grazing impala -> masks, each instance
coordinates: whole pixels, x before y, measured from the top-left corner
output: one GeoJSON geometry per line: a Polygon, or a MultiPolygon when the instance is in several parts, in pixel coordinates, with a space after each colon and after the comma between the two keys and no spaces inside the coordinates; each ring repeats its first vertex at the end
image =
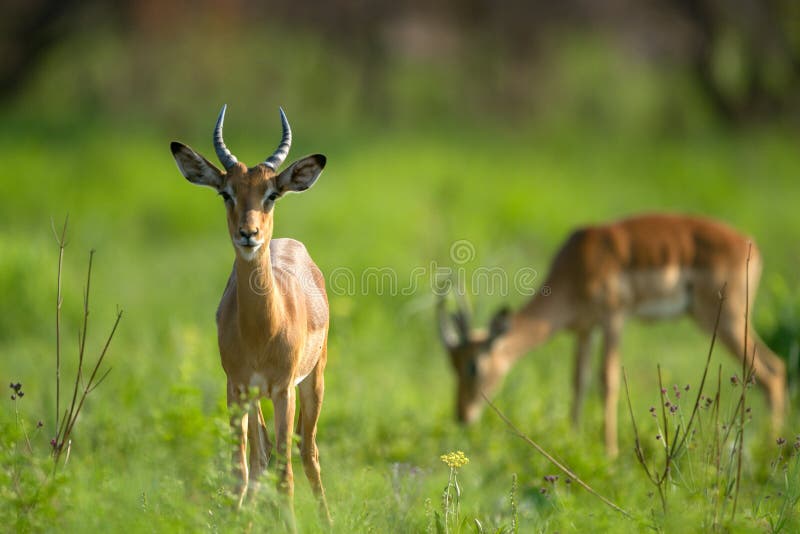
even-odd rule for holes
{"type": "Polygon", "coordinates": [[[292,429],[295,413],[295,386],[299,392],[300,412],[297,423],[304,471],[319,501],[322,515],[330,520],[320,475],[316,437],[317,423],[323,399],[329,312],[323,277],[302,243],[291,239],[273,239],[273,206],[285,193],[305,191],[315,183],[326,163],[324,155],[310,155],[277,172],[291,148],[291,131],[285,114],[280,110],[284,136],[275,152],[263,162],[249,168],[237,160],[225,146],[222,133],[225,109],[223,105],[214,130],[214,148],[225,171],[220,170],[188,146],[173,141],[171,149],[180,171],[192,183],[213,188],[224,199],[228,229],[235,253],[235,261],[217,312],[218,343],[223,367],[227,377],[227,401],[231,414],[231,425],[239,440],[233,456],[234,470],[240,478],[239,503],[241,507],[248,485],[248,478],[257,479],[267,465],[272,450],[259,401],[263,395],[273,400],[280,486],[286,492],[291,509],[293,490],[291,458],[292,429]],[[248,438],[250,442],[249,467],[246,456],[248,438]],[[254,399],[249,391],[258,391],[254,399]]]}
{"type": "Polygon", "coordinates": [[[757,248],[752,244],[748,297],[746,276],[749,240],[721,222],[698,217],[671,215],[646,215],[576,230],[557,253],[544,285],[549,291],[539,293],[514,314],[505,308],[494,315],[487,332],[471,332],[467,311],[460,302],[459,311],[449,317],[443,296],[438,303],[440,333],[457,376],[457,418],[466,424],[477,418],[483,405],[481,391],[491,396],[516,361],[528,351],[542,344],[557,331],[567,329],[575,333],[577,340],[574,373],[574,393],[571,415],[574,424],[579,421],[588,376],[591,332],[598,327],[604,334],[602,374],[604,389],[605,444],[609,456],[617,455],[617,409],[620,380],[620,336],[624,321],[629,316],[651,319],[661,319],[687,313],[706,331],[713,331],[719,305],[718,292],[726,283],[726,297],[722,305],[718,336],[731,353],[741,359],[744,353],[746,329],[748,363],[755,353],[754,366],[756,380],[766,391],[771,406],[773,426],[779,427],[783,417],[785,397],[785,367],[783,361],[761,342],[745,319],[745,306],[748,298],[753,302],[761,270],[761,259],[757,248]]]}

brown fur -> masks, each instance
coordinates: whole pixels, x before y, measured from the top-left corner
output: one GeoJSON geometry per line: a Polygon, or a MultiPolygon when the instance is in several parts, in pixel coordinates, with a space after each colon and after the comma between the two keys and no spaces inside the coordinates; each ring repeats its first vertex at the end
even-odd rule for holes
{"type": "MultiPolygon", "coordinates": [[[[493,321],[502,324],[486,333],[470,333],[455,343],[445,341],[458,379],[457,404],[458,419],[468,423],[478,417],[482,404],[481,391],[494,392],[518,358],[546,341],[554,333],[563,329],[571,330],[577,338],[573,384],[572,421],[579,422],[588,375],[591,332],[598,328],[604,333],[602,376],[604,387],[605,444],[610,456],[617,455],[617,409],[620,381],[619,342],[624,321],[629,315],[655,320],[687,313],[709,334],[713,329],[719,306],[719,291],[726,285],[718,333],[719,339],[740,361],[744,354],[746,329],[748,362],[755,352],[754,366],[756,379],[767,393],[772,410],[773,426],[777,429],[782,424],[786,391],[785,364],[757,336],[744,317],[746,302],[754,302],[761,271],[761,256],[755,244],[726,225],[708,218],[662,214],[651,214],[579,229],[573,232],[555,256],[542,291],[514,314],[499,313],[493,321]],[[749,294],[748,298],[746,270],[748,247],[750,251],[749,294]]],[[[447,319],[443,314],[439,320],[445,324],[447,319]]]]}

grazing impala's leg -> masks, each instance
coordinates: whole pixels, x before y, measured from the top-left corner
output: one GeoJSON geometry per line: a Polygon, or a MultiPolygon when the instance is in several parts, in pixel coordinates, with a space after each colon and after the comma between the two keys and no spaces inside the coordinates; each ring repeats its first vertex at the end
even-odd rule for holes
{"type": "Polygon", "coordinates": [[[295,412],[295,388],[291,383],[287,389],[273,391],[272,400],[274,407],[275,430],[277,453],[277,467],[279,479],[279,488],[286,493],[291,509],[291,504],[293,496],[293,476],[291,462],[291,445],[295,412]]]}
{"type": "Polygon", "coordinates": [[[321,517],[330,524],[331,519],[325,496],[320,473],[319,455],[316,443],[317,424],[323,400],[324,390],[324,378],[323,374],[326,357],[324,352],[313,372],[299,385],[300,415],[298,422],[301,437],[300,448],[304,471],[314,493],[318,498],[321,517]]]}
{"type": "Polygon", "coordinates": [[[227,406],[230,414],[230,423],[232,432],[237,438],[237,444],[232,455],[232,465],[234,477],[240,479],[237,485],[238,501],[238,506],[241,507],[245,496],[248,484],[248,468],[246,452],[247,443],[248,421],[248,413],[242,413],[241,407],[240,394],[239,390],[235,387],[229,378],[227,388],[227,406]]]}
{"type": "MultiPolygon", "coordinates": [[[[772,352],[759,338],[752,328],[748,326],[747,341],[747,361],[749,366],[755,353],[754,367],[755,377],[760,386],[766,391],[772,414],[771,422],[775,433],[782,427],[785,410],[785,394],[786,373],[784,361],[772,352]]],[[[717,335],[720,341],[735,358],[742,362],[745,340],[745,326],[744,311],[746,305],[744,297],[746,291],[743,279],[739,285],[729,285],[722,307],[717,335]]],[[[700,326],[709,332],[713,332],[719,305],[719,298],[716,291],[706,290],[695,291],[693,298],[692,316],[700,326]]],[[[754,300],[758,279],[751,280],[751,291],[750,302],[754,300]]],[[[716,280],[707,287],[720,287],[723,285],[716,280]]]]}
{"type": "Polygon", "coordinates": [[[617,312],[611,312],[603,326],[604,333],[603,371],[604,401],[605,440],[607,455],[612,458],[618,456],[617,427],[617,412],[620,382],[620,361],[619,346],[623,320],[622,314],[617,312]]]}
{"type": "Polygon", "coordinates": [[[756,371],[756,379],[767,392],[772,414],[772,428],[777,433],[783,428],[786,406],[786,369],[785,362],[775,354],[758,338],[756,333],[751,331],[751,338],[756,344],[757,369],[761,370],[760,376],[756,371]]]}
{"type": "MultiPolygon", "coordinates": [[[[271,454],[272,443],[269,440],[259,399],[252,399],[249,411],[248,440],[250,444],[249,460],[250,468],[249,477],[256,485],[260,476],[266,468],[271,454]]],[[[255,489],[255,485],[251,483],[249,488],[255,489]]]]}
{"type": "Polygon", "coordinates": [[[572,426],[577,427],[581,418],[586,386],[588,382],[590,367],[591,337],[591,329],[584,329],[576,331],[576,349],[573,376],[573,403],[571,413],[572,426]]]}
{"type": "MultiPolygon", "coordinates": [[[[758,337],[752,328],[748,327],[747,342],[747,362],[748,368],[752,362],[756,381],[767,394],[771,410],[771,420],[773,431],[777,432],[782,428],[785,405],[785,363],[769,349],[758,337]]],[[[726,311],[723,311],[723,316],[718,334],[724,345],[741,361],[745,344],[744,335],[744,316],[738,315],[738,319],[732,317],[725,320],[726,311]]],[[[730,316],[735,312],[731,310],[726,312],[730,316]]]]}

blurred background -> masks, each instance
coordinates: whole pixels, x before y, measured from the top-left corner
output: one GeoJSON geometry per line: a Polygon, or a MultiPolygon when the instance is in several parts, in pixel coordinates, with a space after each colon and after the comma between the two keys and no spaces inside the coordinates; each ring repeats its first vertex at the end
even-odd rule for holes
{"type": "MultiPolygon", "coordinates": [[[[279,202],[275,235],[303,240],[325,274],[348,268],[363,285],[331,294],[332,320],[328,397],[321,421],[320,445],[340,496],[353,484],[366,489],[349,498],[366,500],[370,487],[392,486],[388,521],[423,521],[414,480],[381,471],[383,463],[423,465],[456,442],[493,468],[464,482],[478,488],[504,487],[496,478],[529,462],[527,452],[453,426],[452,377],[435,333],[431,285],[423,283],[406,292],[380,290],[360,276],[369,269],[390,269],[402,289],[418,267],[453,264],[451,244],[466,239],[474,252],[458,265],[469,270],[496,265],[511,272],[532,266],[543,277],[551,256],[573,227],[646,211],[675,211],[716,216],[756,239],[766,264],[754,317],[759,332],[797,373],[800,245],[800,3],[792,0],[464,0],[337,0],[279,3],[242,0],[156,1],[5,0],[0,8],[0,320],[0,374],[28,384],[28,414],[53,425],[52,359],[57,250],[50,226],[71,217],[65,271],[65,346],[75,346],[88,249],[97,249],[90,340],[99,346],[118,304],[126,313],[109,360],[115,370],[87,406],[83,443],[73,453],[78,459],[103,448],[130,483],[114,483],[97,464],[81,478],[87,502],[120,518],[112,503],[151,494],[187,496],[195,504],[216,487],[225,439],[224,376],[217,360],[213,315],[233,258],[220,201],[208,190],[191,187],[176,170],[167,145],[178,139],[212,159],[211,131],[221,104],[229,104],[224,140],[239,159],[252,165],[271,154],[281,136],[277,108],[283,106],[295,132],[290,160],[315,151],[328,155],[328,168],[314,189],[279,202]],[[353,440],[372,445],[354,452],[353,440]],[[90,488],[100,479],[103,495],[90,488]]],[[[499,399],[508,412],[565,441],[572,340],[561,335],[513,372],[499,399]]],[[[654,363],[663,362],[676,382],[695,379],[708,339],[687,321],[651,327],[629,326],[623,351],[642,393],[654,384],[654,363]]],[[[580,450],[602,451],[596,401],[582,438],[565,453],[575,464],[590,464],[580,450]]],[[[519,307],[526,295],[471,290],[479,323],[504,301],[519,307]]],[[[341,524],[364,525],[365,512],[341,524]]]]}
{"type": "Polygon", "coordinates": [[[272,109],[264,103],[279,99],[289,108],[302,108],[307,115],[349,124],[354,117],[390,125],[450,120],[524,124],[532,120],[576,118],[605,127],[625,126],[674,133],[712,121],[727,127],[776,120],[789,124],[798,122],[800,70],[800,8],[792,0],[732,0],[656,0],[645,3],[628,0],[568,0],[555,4],[543,1],[346,1],[281,3],[230,0],[158,2],[154,0],[102,2],[12,1],[4,2],[0,93],[5,100],[36,107],[54,118],[84,113],[128,119],[145,115],[172,127],[179,118],[203,115],[197,111],[217,107],[223,95],[256,118],[272,109]]]}

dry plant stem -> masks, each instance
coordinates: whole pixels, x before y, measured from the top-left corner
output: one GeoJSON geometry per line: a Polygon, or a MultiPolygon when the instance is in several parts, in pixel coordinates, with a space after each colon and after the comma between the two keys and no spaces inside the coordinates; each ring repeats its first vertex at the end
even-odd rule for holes
{"type": "Polygon", "coordinates": [[[641,446],[641,442],[632,407],[626,369],[622,368],[623,377],[626,393],[626,397],[634,433],[635,445],[635,452],[637,459],[650,480],[657,487],[663,510],[666,511],[666,497],[663,488],[663,482],[666,475],[666,469],[663,474],[659,475],[652,470],[648,466],[641,446]]]}
{"type": "Polygon", "coordinates": [[[489,399],[485,393],[481,392],[484,399],[489,406],[511,430],[515,434],[531,446],[551,463],[569,477],[576,481],[580,486],[599,499],[604,503],[627,518],[632,519],[633,515],[623,509],[596,491],[569,469],[554,458],[530,438],[519,430],[514,425],[489,399]]]}
{"type": "MultiPolygon", "coordinates": [[[[740,401],[741,406],[740,411],[740,424],[737,457],[737,472],[731,516],[731,522],[734,519],[737,508],[741,476],[743,447],[745,416],[746,411],[745,407],[747,386],[750,380],[747,363],[747,349],[749,317],[749,268],[751,256],[752,243],[749,243],[746,264],[745,283],[746,281],[745,301],[744,342],[742,364],[742,391],[740,401]]],[[[754,344],[753,355],[753,360],[751,364],[751,369],[754,368],[755,350],[754,344]]]]}
{"type": "MultiPolygon", "coordinates": [[[[719,304],[714,329],[702,376],[691,415],[682,436],[680,426],[677,427],[671,446],[669,439],[669,427],[666,412],[665,390],[663,383],[660,364],[657,368],[661,406],[665,460],[663,471],[659,474],[649,468],[641,446],[641,441],[634,415],[626,370],[622,368],[623,378],[628,406],[635,438],[635,452],[637,459],[648,477],[658,490],[662,505],[662,509],[666,512],[667,504],[664,483],[669,477],[672,461],[683,447],[690,433],[696,417],[705,385],[718,331],[725,294],[726,285],[723,285],[719,293],[719,304]]],[[[719,400],[719,385],[722,378],[718,378],[717,404],[719,400]]],[[[717,469],[719,472],[719,459],[717,459],[717,469]]]]}
{"type": "Polygon", "coordinates": [[[64,250],[66,246],[66,242],[65,238],[69,217],[67,214],[60,235],[56,232],[54,224],[51,218],[51,225],[57,242],[59,246],[59,253],[57,275],[57,291],[56,314],[56,408],[55,412],[56,418],[55,425],[57,429],[60,429],[60,423],[59,419],[60,413],[60,380],[61,358],[61,312],[63,299],[62,296],[62,279],[64,250]]]}
{"type": "Polygon", "coordinates": [[[721,392],[722,365],[718,365],[718,374],[717,389],[715,397],[714,417],[715,439],[715,471],[716,469],[715,492],[714,515],[713,525],[717,525],[719,517],[720,500],[721,492],[720,488],[721,478],[721,459],[722,449],[719,425],[719,407],[721,392]]]}
{"type": "Polygon", "coordinates": [[[670,443],[669,436],[669,427],[666,412],[665,389],[663,386],[662,376],[660,364],[657,364],[657,372],[659,388],[660,404],[662,415],[663,440],[664,448],[667,453],[667,461],[665,469],[665,473],[669,471],[669,455],[668,453],[670,449],[669,444],[670,443]]]}
{"type": "Polygon", "coordinates": [[[67,428],[69,429],[72,426],[68,422],[73,420],[74,412],[76,404],[79,387],[82,381],[84,354],[85,356],[85,342],[88,329],[89,303],[90,286],[93,258],[95,250],[91,250],[89,256],[89,260],[87,272],[87,279],[84,296],[84,308],[83,321],[79,340],[78,357],[78,368],[76,373],[76,377],[73,389],[73,393],[69,411],[67,428]]]}
{"type": "MultiPolygon", "coordinates": [[[[677,446],[678,451],[682,448],[686,440],[693,425],[694,420],[698,412],[702,395],[707,377],[711,359],[717,336],[723,303],[725,299],[725,291],[727,283],[725,282],[719,292],[719,305],[711,341],[705,365],[690,418],[687,424],[686,429],[680,442],[677,446]]],[[[719,389],[716,394],[719,395],[719,389]]]]}
{"type": "MultiPolygon", "coordinates": [[[[72,398],[69,407],[65,409],[63,416],[59,421],[60,398],[57,398],[56,426],[57,430],[53,452],[55,472],[61,457],[65,452],[65,465],[68,460],[71,447],[71,434],[87,396],[98,386],[103,382],[110,372],[110,368],[98,377],[98,373],[103,362],[122,317],[122,311],[118,309],[115,321],[98,358],[92,369],[88,381],[84,382],[83,373],[88,325],[90,288],[94,250],[90,254],[84,298],[84,309],[82,326],[80,331],[78,351],[78,367],[74,381],[72,398]]],[[[60,254],[58,276],[59,284],[57,304],[57,360],[56,367],[57,391],[60,391],[60,324],[62,259],[65,246],[66,221],[61,235],[58,239],[60,254]]]]}
{"type": "MultiPolygon", "coordinates": [[[[104,359],[122,317],[122,310],[117,311],[117,317],[100,355],[97,359],[89,379],[84,387],[79,400],[70,409],[70,414],[66,419],[63,435],[59,435],[56,439],[57,444],[56,451],[56,463],[58,463],[58,459],[61,454],[63,443],[69,443],[71,434],[82,408],[87,395],[103,382],[111,371],[110,367],[97,381],[95,379],[104,359]]],[[[78,379],[76,378],[73,398],[75,398],[78,390],[78,379]]],[[[69,459],[69,446],[67,449],[67,459],[69,459]]]]}

